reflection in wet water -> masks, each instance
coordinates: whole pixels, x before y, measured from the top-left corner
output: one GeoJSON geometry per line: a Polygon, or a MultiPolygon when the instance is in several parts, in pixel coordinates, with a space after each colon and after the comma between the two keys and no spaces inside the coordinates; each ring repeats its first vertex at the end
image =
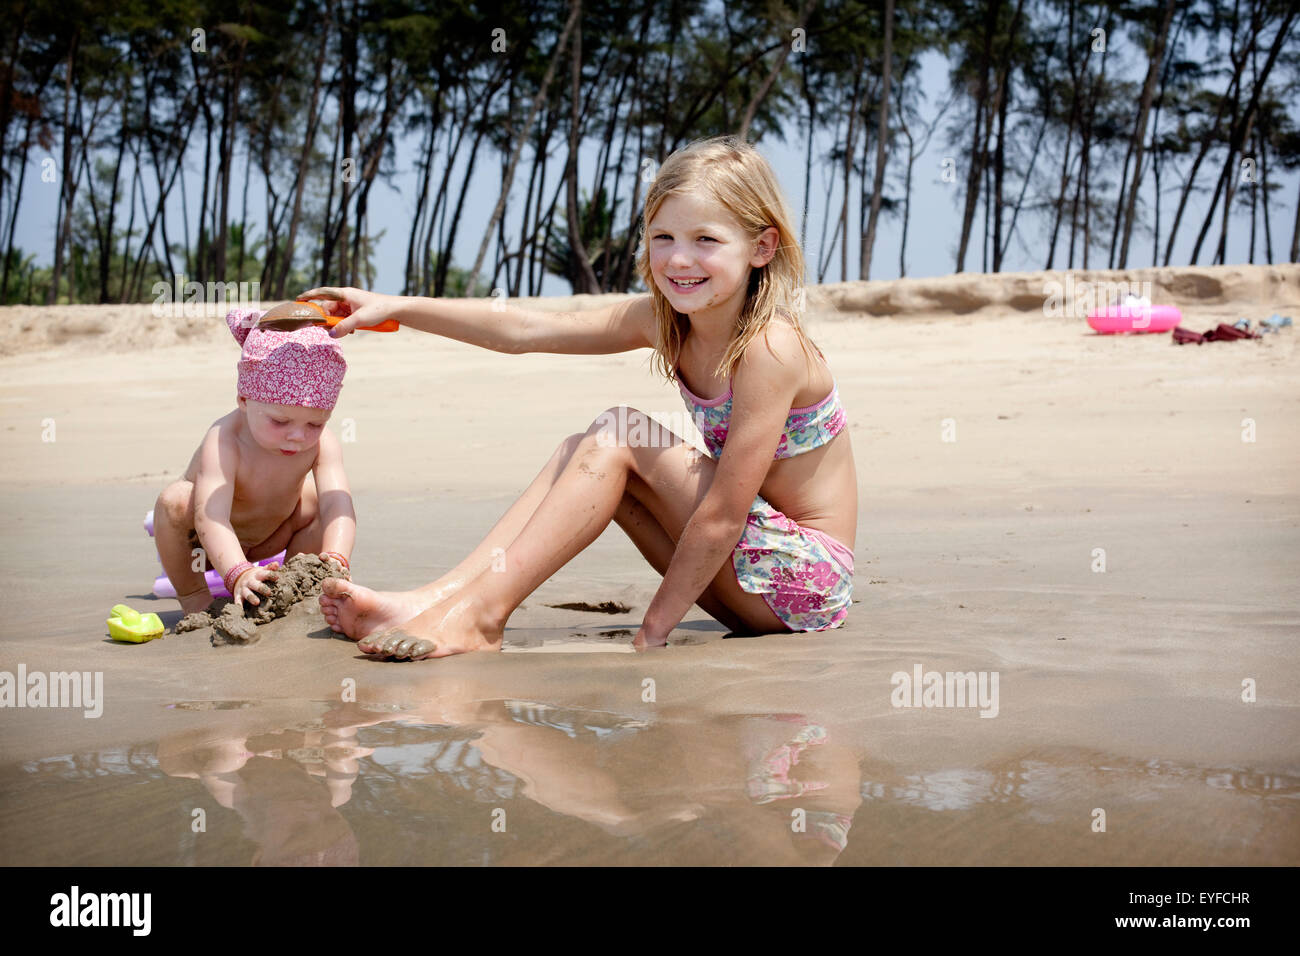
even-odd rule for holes
{"type": "Polygon", "coordinates": [[[905,777],[901,784],[863,781],[861,794],[865,800],[882,800],[939,812],[969,810],[979,804],[1011,802],[1042,803],[1064,793],[1094,788],[1108,777],[1123,781],[1130,798],[1139,801],[1156,799],[1162,790],[1179,789],[1189,784],[1265,797],[1291,799],[1300,798],[1300,776],[1265,774],[1233,769],[1176,765],[1168,761],[1137,761],[1118,762],[1109,757],[1102,766],[1080,767],[1029,759],[1018,761],[1014,768],[1002,771],[949,769],[905,777]]]}
{"type": "Polygon", "coordinates": [[[262,865],[348,865],[364,862],[434,863],[653,862],[831,863],[843,849],[859,798],[856,759],[821,725],[800,715],[734,715],[719,718],[680,713],[654,719],[527,700],[486,700],[463,705],[452,721],[445,707],[436,713],[402,705],[341,705],[282,729],[224,731],[211,727],[164,737],[155,747],[45,758],[0,774],[5,809],[0,825],[12,862],[235,863],[262,865]],[[89,805],[99,813],[93,847],[58,837],[89,805]],[[132,794],[81,789],[109,775],[130,783],[132,794]],[[44,810],[22,822],[10,810],[36,805],[44,810]],[[133,839],[137,826],[151,838],[133,839]]]}
{"type": "Polygon", "coordinates": [[[1115,851],[1126,861],[1205,863],[1296,852],[1300,776],[1072,751],[1037,751],[975,767],[900,768],[876,759],[843,733],[810,716],[784,713],[716,715],[662,708],[651,716],[587,709],[534,700],[456,700],[451,702],[312,705],[301,720],[271,726],[258,708],[216,708],[207,727],[166,736],[155,745],[43,758],[0,770],[0,843],[8,863],[304,865],[401,864],[816,864],[847,863],[1106,862],[1115,851]],[[1116,839],[1098,842],[1087,826],[1097,806],[1107,807],[1116,839]]]}

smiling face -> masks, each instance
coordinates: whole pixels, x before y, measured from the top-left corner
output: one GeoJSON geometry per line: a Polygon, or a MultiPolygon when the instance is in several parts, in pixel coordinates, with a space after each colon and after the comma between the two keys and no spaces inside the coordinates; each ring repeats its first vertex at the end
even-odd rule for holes
{"type": "Polygon", "coordinates": [[[307,407],[270,404],[251,400],[241,396],[238,401],[240,407],[244,412],[253,439],[262,448],[273,453],[288,457],[316,448],[331,411],[307,407]]]}
{"type": "Polygon", "coordinates": [[[667,196],[646,229],[650,270],[658,287],[675,310],[690,317],[694,326],[715,326],[720,333],[731,331],[745,301],[751,269],[765,266],[775,253],[778,230],[771,226],[756,239],[748,237],[733,215],[713,200],[693,193],[667,196]]]}

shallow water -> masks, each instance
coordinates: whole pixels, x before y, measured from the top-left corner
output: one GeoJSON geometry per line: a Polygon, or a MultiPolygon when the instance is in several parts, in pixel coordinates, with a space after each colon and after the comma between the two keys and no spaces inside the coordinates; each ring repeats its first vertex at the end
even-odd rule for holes
{"type": "Polygon", "coordinates": [[[534,700],[500,699],[469,702],[451,716],[400,703],[300,704],[301,719],[270,726],[253,721],[260,704],[244,700],[172,701],[164,709],[210,713],[212,723],[138,746],[42,757],[0,768],[0,840],[6,864],[187,865],[807,864],[1293,864],[1300,841],[1300,774],[1259,773],[1244,767],[1190,765],[1061,748],[1032,751],[981,765],[895,766],[875,758],[863,727],[833,728],[813,714],[710,714],[681,710],[661,717],[593,710],[534,700]],[[1105,831],[1096,829],[1098,808],[1105,809],[1105,831]]]}

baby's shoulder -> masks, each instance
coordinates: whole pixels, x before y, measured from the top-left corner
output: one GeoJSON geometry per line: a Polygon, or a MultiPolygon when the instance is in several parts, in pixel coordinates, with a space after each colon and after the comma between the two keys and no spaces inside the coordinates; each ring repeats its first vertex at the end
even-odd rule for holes
{"type": "Polygon", "coordinates": [[[244,418],[239,409],[234,410],[211,423],[204,440],[225,441],[232,441],[238,438],[239,432],[244,423],[244,418]]]}
{"type": "Polygon", "coordinates": [[[202,461],[216,462],[219,458],[227,462],[238,458],[239,429],[242,423],[242,416],[237,408],[236,410],[214,421],[204,435],[199,448],[199,456],[202,461]]]}

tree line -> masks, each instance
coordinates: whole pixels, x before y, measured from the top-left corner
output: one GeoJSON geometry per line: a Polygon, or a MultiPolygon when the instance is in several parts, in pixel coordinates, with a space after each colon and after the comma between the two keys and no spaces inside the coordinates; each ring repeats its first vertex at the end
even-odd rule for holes
{"type": "Polygon", "coordinates": [[[587,293],[633,290],[639,208],[658,162],[691,140],[726,132],[803,149],[802,195],[793,195],[812,282],[821,282],[837,263],[844,278],[870,278],[881,216],[900,222],[899,273],[905,275],[913,191],[949,183],[960,220],[953,269],[1000,272],[1014,241],[1048,269],[1170,265],[1176,240],[1193,237],[1189,262],[1224,262],[1229,231],[1248,230],[1250,262],[1300,259],[1300,195],[1294,222],[1275,222],[1285,178],[1300,169],[1300,133],[1285,104],[1300,99],[1295,0],[882,0],[656,0],[582,0],[389,2],[385,0],[294,0],[280,7],[241,0],[21,0],[7,21],[0,77],[0,303],[149,301],[151,285],[180,273],[197,282],[256,280],[269,300],[314,284],[373,284],[376,243],[388,229],[404,231],[403,293],[537,295],[548,273],[587,293]],[[37,188],[57,190],[53,248],[37,250],[17,229],[24,203],[37,188]],[[464,216],[476,170],[500,170],[501,192],[486,223],[464,216]],[[405,217],[376,222],[370,213],[375,184],[398,177],[400,146],[405,217]],[[921,76],[936,61],[948,68],[944,96],[928,99],[921,76]],[[933,140],[947,152],[938,170],[916,164],[933,140]],[[472,262],[452,262],[458,237],[478,249],[472,262]]]}

